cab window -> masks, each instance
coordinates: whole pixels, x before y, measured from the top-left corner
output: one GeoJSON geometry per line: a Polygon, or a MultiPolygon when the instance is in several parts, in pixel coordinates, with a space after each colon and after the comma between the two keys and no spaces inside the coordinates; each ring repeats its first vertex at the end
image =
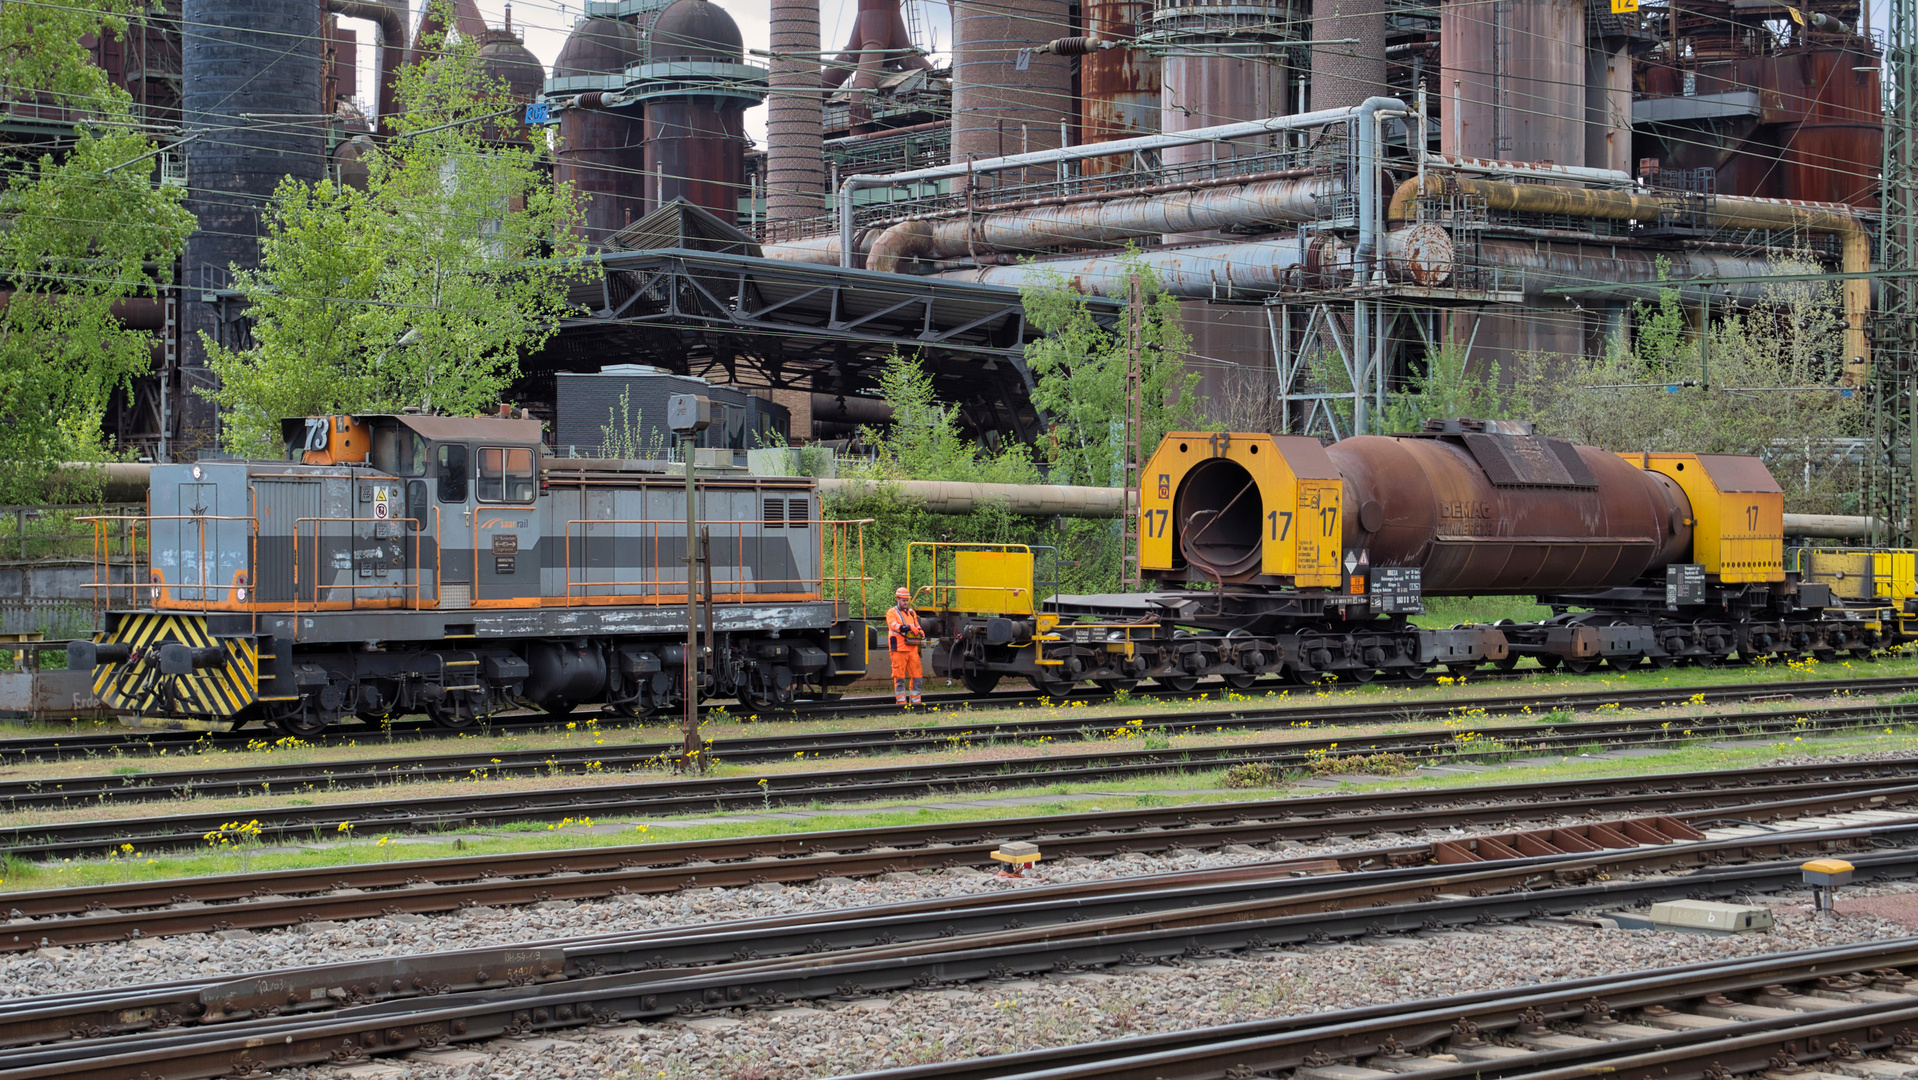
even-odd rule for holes
{"type": "Polygon", "coordinates": [[[371,464],[379,471],[403,477],[418,477],[426,474],[427,452],[425,441],[415,433],[403,426],[389,423],[376,428],[372,437],[371,464]]]}
{"type": "Polygon", "coordinates": [[[478,499],[483,502],[531,503],[534,498],[533,456],[531,448],[499,447],[481,447],[478,452],[478,499]]]}
{"type": "Polygon", "coordinates": [[[469,472],[468,450],[466,446],[458,444],[441,444],[436,448],[434,474],[437,480],[439,501],[446,503],[460,503],[467,501],[469,472]]]}

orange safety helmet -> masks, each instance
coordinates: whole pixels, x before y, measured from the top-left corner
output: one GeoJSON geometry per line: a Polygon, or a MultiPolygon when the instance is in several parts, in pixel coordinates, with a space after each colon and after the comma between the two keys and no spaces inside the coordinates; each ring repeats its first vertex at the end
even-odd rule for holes
{"type": "Polygon", "coordinates": [[[895,590],[895,597],[899,599],[910,599],[911,594],[908,588],[901,586],[895,590]]]}

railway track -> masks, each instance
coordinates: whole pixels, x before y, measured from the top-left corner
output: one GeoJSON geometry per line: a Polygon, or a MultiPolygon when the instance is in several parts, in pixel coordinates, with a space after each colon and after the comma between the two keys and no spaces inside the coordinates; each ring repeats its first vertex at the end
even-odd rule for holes
{"type": "Polygon", "coordinates": [[[1918,1020],[1918,939],[1788,953],[1413,1002],[1271,1019],[1129,1039],[859,1074],[859,1080],[1201,1080],[1291,1073],[1294,1080],[1379,1080],[1406,1073],[1428,1080],[1496,1077],[1505,1080],[1588,1080],[1596,1075],[1631,1080],[1719,1080],[1744,1074],[1892,1076],[1918,1065],[1909,1040],[1918,1020]]]}
{"type": "MultiPolygon", "coordinates": [[[[1224,717],[1249,725],[1287,724],[1297,719],[1352,724],[1443,715],[1474,704],[1499,713],[1560,708],[1579,709],[1614,703],[1628,709],[1687,703],[1701,693],[1705,704],[1745,703],[1754,700],[1799,700],[1843,694],[1886,694],[1918,690],[1918,675],[1796,682],[1758,682],[1702,687],[1675,686],[1640,690],[1583,690],[1500,696],[1481,702],[1442,701],[1397,703],[1319,699],[1315,697],[1230,699],[1244,695],[1222,688],[1208,717],[1224,717]]],[[[0,765],[190,753],[241,745],[258,736],[251,732],[130,731],[0,739],[0,765]]],[[[1009,738],[1022,724],[992,719],[992,711],[1040,702],[1038,694],[929,695],[926,708],[913,714],[928,717],[935,706],[944,720],[954,708],[980,714],[942,728],[997,733],[1009,738]]],[[[346,730],[311,741],[321,745],[395,743],[450,737],[450,733],[427,724],[346,730]]],[[[633,721],[610,714],[580,714],[560,719],[531,713],[496,719],[495,726],[500,730],[549,729],[567,724],[604,723],[608,731],[621,730],[633,721]]],[[[805,719],[908,715],[886,699],[867,702],[837,702],[793,714],[805,719]]],[[[1100,716],[1097,724],[1120,727],[1133,721],[1150,728],[1194,723],[1155,709],[1100,716]]],[[[1070,701],[1109,701],[1111,694],[1075,694],[1070,701]]],[[[737,705],[711,705],[704,710],[708,716],[737,705]]],[[[1168,697],[1189,698],[1202,695],[1166,693],[1168,697]]],[[[1474,680],[1491,681],[1494,671],[1474,680]]],[[[1083,721],[1067,726],[1074,731],[1083,721]]]]}
{"type": "MultiPolygon", "coordinates": [[[[236,928],[259,929],[307,921],[369,918],[392,912],[439,913],[475,904],[494,906],[773,881],[786,883],[990,864],[989,853],[1004,840],[1036,841],[1051,859],[1402,834],[1440,828],[1483,828],[1585,815],[1590,821],[1652,814],[1703,829],[1712,820],[1766,821],[1838,813],[1908,813],[1918,805],[1918,784],[1907,783],[1918,758],[1840,765],[1809,763],[1747,770],[1477,787],[1467,791],[1397,791],[849,830],[406,861],[117,884],[108,909],[90,888],[4,893],[7,921],[0,923],[0,952],[236,928]]],[[[1414,864],[1456,857],[1424,843],[1393,846],[1295,862],[1295,868],[1319,872],[1414,864]]]]}
{"type": "MultiPolygon", "coordinates": [[[[570,774],[585,775],[671,768],[681,744],[600,745],[482,752],[300,763],[267,760],[238,767],[195,767],[190,770],[0,781],[0,806],[11,811],[199,797],[213,798],[384,787],[403,782],[462,781],[570,774]]],[[[1225,719],[1236,730],[1290,730],[1297,721],[1295,709],[1263,713],[1191,716],[1139,715],[1114,721],[1050,717],[979,725],[880,729],[738,737],[711,746],[712,759],[737,764],[784,762],[799,758],[837,758],[945,751],[1006,744],[1079,742],[1103,733],[1179,735],[1207,733],[1225,719]]],[[[1681,731],[1722,733],[1728,725],[1758,725],[1768,731],[1809,718],[1842,726],[1863,718],[1875,721],[1918,716],[1918,705],[1822,704],[1813,707],[1687,720],[1681,731]]],[[[1450,733],[1373,736],[1366,745],[1377,750],[1428,756],[1434,747],[1456,742],[1450,733]]],[[[1259,759],[1290,766],[1332,751],[1344,737],[1288,738],[1289,756],[1261,746],[1259,759]]],[[[1579,720],[1572,730],[1600,740],[1639,731],[1647,721],[1619,718],[1579,720]]],[[[1505,742],[1527,741],[1542,732],[1534,723],[1472,729],[1476,735],[1505,742]]],[[[1459,705],[1398,711],[1388,719],[1457,717],[1459,705]]],[[[1382,720],[1381,710],[1339,713],[1335,722],[1343,725],[1382,720]]]]}
{"type": "MultiPolygon", "coordinates": [[[[1620,877],[1728,859],[1766,859],[1873,841],[1906,845],[1918,840],[1918,822],[1838,832],[1782,834],[1670,848],[1513,860],[1461,869],[1404,868],[1309,879],[1210,873],[1114,891],[1111,883],[1044,896],[988,894],[958,905],[945,901],[727,925],[713,925],[340,965],[35,999],[0,1007],[0,1045],[12,1046],[0,1067],[0,1080],[126,1076],[131,1062],[168,1077],[212,1076],[312,1062],[349,1060],[447,1043],[702,1011],[1200,956],[1300,942],[1548,916],[1599,907],[1627,907],[1684,895],[1722,896],[1787,889],[1798,884],[1798,859],[1711,867],[1683,876],[1620,877]]],[[[1918,876],[1918,848],[1901,847],[1851,857],[1865,880],[1918,876]]],[[[1905,953],[1875,942],[1868,967],[1918,962],[1918,942],[1905,953]]],[[[1611,1009],[1643,1007],[1633,998],[1608,999],[1601,1022],[1615,1022],[1611,1009]]],[[[1781,981],[1776,969],[1767,967],[1765,987],[1781,981]]],[[[1536,1028],[1543,1013],[1519,1015],[1536,1028]]],[[[1423,1046],[1443,1033],[1403,1044],[1423,1046]]]]}
{"type": "MultiPolygon", "coordinates": [[[[378,801],[248,809],[263,842],[313,840],[349,827],[353,830],[399,832],[478,826],[496,822],[736,811],[819,802],[854,802],[985,791],[1047,783],[1107,781],[1156,774],[1207,771],[1254,762],[1282,769],[1302,767],[1338,740],[1288,740],[1140,750],[1125,743],[1071,753],[1049,746],[1039,755],[921,764],[903,763],[766,776],[693,777],[520,791],[485,791],[415,797],[397,788],[378,801]]],[[[1677,734],[1669,721],[1621,717],[1554,727],[1531,725],[1445,730],[1367,737],[1367,752],[1392,752],[1418,759],[1469,760],[1476,756],[1575,752],[1587,747],[1674,745],[1685,740],[1828,732],[1902,721],[1918,704],[1860,706],[1825,710],[1814,724],[1803,710],[1686,720],[1677,734]]],[[[207,835],[233,819],[233,810],[146,817],[10,826],[0,830],[0,849],[18,858],[72,857],[126,844],[148,852],[204,847],[207,835]]],[[[107,804],[123,792],[145,802],[161,790],[132,784],[133,776],[65,780],[6,804],[15,810],[44,805],[107,804]]],[[[171,794],[183,795],[199,789],[183,782],[171,794]]]]}

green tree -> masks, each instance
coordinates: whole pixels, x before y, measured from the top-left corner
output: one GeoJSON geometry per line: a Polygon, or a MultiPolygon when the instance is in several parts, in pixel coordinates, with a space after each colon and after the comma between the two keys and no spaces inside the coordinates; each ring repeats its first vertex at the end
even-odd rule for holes
{"type": "Polygon", "coordinates": [[[920,480],[989,483],[1036,483],[1042,478],[1025,445],[1010,442],[995,452],[966,437],[960,424],[958,407],[938,400],[932,378],[918,358],[893,355],[879,375],[879,394],[893,408],[893,420],[887,429],[865,428],[863,438],[876,451],[870,461],[842,468],[842,478],[868,481],[852,494],[829,498],[826,513],[831,518],[870,520],[864,534],[867,573],[873,578],[867,596],[874,614],[891,604],[892,589],[904,584],[908,546],[916,541],[1048,544],[1046,522],[1011,514],[1002,507],[989,507],[964,515],[938,514],[900,495],[899,482],[920,480]]]}
{"type": "MultiPolygon", "coordinates": [[[[1043,271],[1020,292],[1028,321],[1046,335],[1028,345],[1024,357],[1035,378],[1034,402],[1053,422],[1042,453],[1057,478],[1069,483],[1108,486],[1123,484],[1123,430],[1127,409],[1128,356],[1124,323],[1110,330],[1097,324],[1086,295],[1072,288],[1057,271],[1043,271]]],[[[1141,448],[1148,456],[1168,431],[1195,429],[1201,425],[1193,392],[1199,378],[1183,369],[1190,342],[1180,321],[1178,301],[1163,290],[1156,275],[1133,250],[1122,259],[1123,273],[1137,276],[1142,303],[1140,363],[1140,385],[1143,398],[1141,448]]]]}
{"type": "MultiPolygon", "coordinates": [[[[1600,357],[1567,362],[1525,357],[1518,384],[1542,431],[1617,451],[1685,451],[1762,456],[1785,491],[1792,512],[1856,513],[1857,466],[1840,440],[1863,433],[1864,398],[1841,385],[1844,327],[1837,284],[1783,281],[1765,286],[1759,300],[1740,309],[1717,303],[1706,341],[1688,329],[1678,289],[1662,287],[1656,302],[1635,305],[1636,341],[1600,357]]],[[[1814,261],[1785,258],[1773,264],[1780,275],[1816,272],[1814,261]]]]}
{"type": "Polygon", "coordinates": [[[1525,414],[1525,403],[1501,389],[1499,365],[1491,363],[1483,376],[1468,372],[1464,348],[1451,341],[1427,354],[1407,389],[1389,394],[1379,430],[1388,433],[1420,432],[1426,419],[1441,418],[1501,419],[1525,414]]]}
{"type": "Polygon", "coordinates": [[[252,305],[254,347],[238,353],[208,344],[211,364],[224,384],[213,396],[225,408],[228,445],[253,452],[274,446],[279,418],[342,411],[380,411],[412,406],[431,412],[466,415],[496,403],[517,373],[519,358],[549,340],[566,310],[566,287],[591,272],[571,229],[581,215],[574,191],[550,184],[542,168],[542,149],[510,138],[515,104],[505,83],[486,74],[473,39],[450,36],[425,43],[434,60],[401,70],[396,137],[368,157],[369,181],[363,193],[329,182],[283,184],[269,210],[261,269],[236,274],[236,286],[252,305]]]}
{"type": "MultiPolygon", "coordinates": [[[[31,501],[88,495],[85,490],[47,491],[58,461],[102,457],[99,422],[111,394],[149,367],[151,336],[127,328],[113,310],[117,303],[136,297],[157,297],[194,224],[177,188],[158,186],[155,145],[139,132],[127,93],[111,84],[79,44],[86,35],[125,34],[127,17],[144,10],[139,0],[76,0],[62,5],[0,4],[0,75],[14,101],[64,107],[76,120],[69,145],[15,162],[1,198],[0,268],[12,293],[0,317],[0,501],[31,501]]],[[[87,480],[65,472],[62,483],[84,489],[87,480]]]]}

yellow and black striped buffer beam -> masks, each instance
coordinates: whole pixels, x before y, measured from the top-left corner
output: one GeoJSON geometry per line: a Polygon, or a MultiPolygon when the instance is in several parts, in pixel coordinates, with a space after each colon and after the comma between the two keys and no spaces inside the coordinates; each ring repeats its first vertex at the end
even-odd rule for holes
{"type": "Polygon", "coordinates": [[[116,712],[147,716],[232,717],[257,700],[258,658],[256,645],[246,637],[213,637],[203,616],[153,613],[126,615],[99,641],[129,644],[133,653],[126,661],[97,666],[92,687],[101,701],[116,712]],[[218,662],[188,674],[168,675],[160,669],[159,648],[173,641],[198,649],[217,646],[224,654],[218,662]]]}

